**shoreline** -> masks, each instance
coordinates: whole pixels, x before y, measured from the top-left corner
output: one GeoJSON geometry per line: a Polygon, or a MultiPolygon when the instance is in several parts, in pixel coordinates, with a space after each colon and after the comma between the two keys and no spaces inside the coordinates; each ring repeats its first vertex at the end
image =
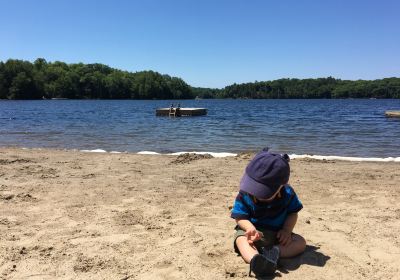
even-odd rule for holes
{"type": "MultiPolygon", "coordinates": [[[[144,155],[177,156],[186,154],[209,155],[216,158],[233,157],[239,156],[243,154],[248,154],[253,155],[257,153],[256,151],[241,152],[237,153],[223,152],[192,151],[184,151],[169,153],[160,153],[152,151],[141,151],[137,152],[119,151],[108,151],[101,149],[85,150],[87,149],[74,149],[52,148],[37,148],[15,147],[0,147],[0,149],[14,149],[31,150],[56,151],[92,153],[119,154],[131,154],[144,155]]],[[[340,161],[361,162],[400,162],[400,157],[361,157],[347,156],[325,155],[301,154],[296,154],[288,154],[291,160],[296,159],[309,159],[323,161],[329,161],[336,160],[340,161]]]]}
{"type": "MultiPolygon", "coordinates": [[[[241,154],[235,157],[214,158],[205,155],[189,156],[90,153],[76,151],[0,148],[0,279],[128,279],[195,279],[254,279],[247,277],[248,267],[233,251],[232,242],[234,222],[229,215],[243,171],[252,154],[241,154]]],[[[308,245],[306,252],[299,257],[283,261],[284,269],[277,273],[286,279],[394,279],[400,272],[399,202],[400,170],[397,162],[353,162],[334,160],[296,159],[291,162],[291,175],[290,182],[304,205],[294,231],[305,237],[308,245]]]]}

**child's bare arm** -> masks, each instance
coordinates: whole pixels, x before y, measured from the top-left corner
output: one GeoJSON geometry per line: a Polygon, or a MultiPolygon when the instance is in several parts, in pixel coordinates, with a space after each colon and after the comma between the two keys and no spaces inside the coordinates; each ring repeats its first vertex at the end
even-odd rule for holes
{"type": "Polygon", "coordinates": [[[283,229],[284,229],[291,233],[293,230],[296,224],[298,216],[298,213],[291,213],[293,214],[289,214],[284,224],[283,229]]]}
{"type": "Polygon", "coordinates": [[[249,220],[243,219],[235,219],[238,225],[241,229],[245,231],[246,236],[249,243],[249,244],[253,244],[253,242],[258,240],[262,237],[261,236],[260,232],[257,231],[255,227],[249,220]]]}
{"type": "Polygon", "coordinates": [[[285,221],[285,222],[282,229],[277,233],[277,237],[281,245],[282,244],[284,246],[290,244],[291,240],[291,235],[297,221],[298,215],[297,213],[291,213],[293,214],[289,214],[285,221]]]}
{"type": "Polygon", "coordinates": [[[255,227],[249,220],[245,219],[235,219],[237,224],[241,229],[245,231],[255,229],[255,227]]]}

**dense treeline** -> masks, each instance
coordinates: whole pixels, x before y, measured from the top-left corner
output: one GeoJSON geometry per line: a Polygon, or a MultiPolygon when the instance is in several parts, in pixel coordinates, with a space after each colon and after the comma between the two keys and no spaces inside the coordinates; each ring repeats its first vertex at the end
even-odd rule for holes
{"type": "Polygon", "coordinates": [[[218,98],[222,98],[222,94],[221,94],[223,90],[216,88],[208,88],[196,87],[192,87],[192,91],[193,95],[197,98],[207,99],[218,98]]]}
{"type": "Polygon", "coordinates": [[[182,79],[160,74],[152,71],[132,72],[117,70],[102,64],[68,64],[61,62],[48,63],[45,59],[39,58],[33,62],[11,59],[5,62],[0,62],[0,99],[39,99],[46,98],[93,99],[188,99],[197,97],[202,98],[326,98],[400,98],[400,78],[388,78],[370,81],[362,80],[352,81],[336,79],[331,77],[314,79],[281,79],[273,81],[268,81],[230,85],[222,89],[200,88],[192,87],[185,83],[182,79]]]}
{"type": "Polygon", "coordinates": [[[220,98],[286,98],[284,99],[293,98],[400,98],[400,78],[387,78],[379,80],[374,80],[370,81],[364,80],[351,81],[347,80],[341,80],[328,77],[329,78],[307,79],[281,79],[273,81],[248,83],[242,84],[234,84],[226,87],[220,94],[220,98]]]}
{"type": "Polygon", "coordinates": [[[61,62],[48,63],[45,59],[39,58],[33,63],[26,61],[9,59],[6,63],[0,62],[0,99],[38,99],[47,98],[92,99],[184,99],[193,98],[191,87],[185,83],[182,79],[160,74],[152,71],[146,71],[133,73],[117,70],[101,64],[68,64],[61,62]]]}

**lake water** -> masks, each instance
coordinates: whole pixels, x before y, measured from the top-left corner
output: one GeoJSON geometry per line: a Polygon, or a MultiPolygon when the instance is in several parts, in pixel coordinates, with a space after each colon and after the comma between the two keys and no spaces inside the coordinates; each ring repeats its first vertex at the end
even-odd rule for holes
{"type": "Polygon", "coordinates": [[[400,110],[400,100],[349,100],[187,100],[180,102],[182,107],[203,107],[208,109],[208,116],[174,118],[154,116],[156,108],[169,106],[173,101],[176,105],[179,101],[95,100],[52,100],[30,101],[0,101],[0,146],[6,147],[12,146],[34,148],[58,148],[87,150],[102,149],[108,151],[132,152],[149,151],[163,153],[187,151],[230,152],[252,151],[267,147],[285,153],[369,157],[400,157],[400,118],[386,118],[383,113],[387,110],[400,110]]]}

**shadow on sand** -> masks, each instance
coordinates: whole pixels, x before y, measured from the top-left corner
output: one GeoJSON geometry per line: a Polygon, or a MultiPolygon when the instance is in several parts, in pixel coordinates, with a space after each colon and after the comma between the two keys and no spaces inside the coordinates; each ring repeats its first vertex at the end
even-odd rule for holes
{"type": "Polygon", "coordinates": [[[307,245],[304,253],[296,257],[292,258],[284,259],[280,259],[278,267],[278,272],[276,272],[274,276],[269,277],[265,278],[256,278],[262,280],[273,279],[276,277],[280,277],[284,274],[286,274],[290,271],[296,270],[302,265],[308,265],[321,267],[325,266],[326,262],[331,258],[323,253],[316,251],[320,248],[318,247],[307,245]]]}

